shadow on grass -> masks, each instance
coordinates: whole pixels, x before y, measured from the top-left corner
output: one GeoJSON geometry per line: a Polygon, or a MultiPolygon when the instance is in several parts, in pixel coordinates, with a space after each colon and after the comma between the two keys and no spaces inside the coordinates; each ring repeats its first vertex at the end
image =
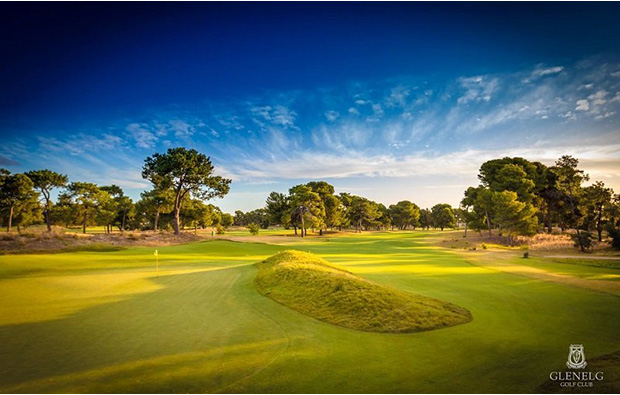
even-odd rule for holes
{"type": "Polygon", "coordinates": [[[285,346],[281,333],[274,329],[274,323],[238,298],[239,283],[251,281],[255,269],[246,266],[212,271],[152,278],[162,289],[146,294],[135,295],[129,299],[88,308],[63,319],[35,323],[0,326],[0,392],[204,392],[242,376],[269,362],[275,352],[285,346]],[[226,358],[216,363],[212,357],[225,354],[226,358]],[[191,376],[195,380],[183,383],[178,379],[191,376]],[[243,325],[249,321],[261,324],[250,327],[243,325]],[[222,368],[225,363],[233,364],[232,368],[222,368]],[[172,379],[177,387],[166,385],[172,379]],[[240,353],[246,355],[242,358],[237,357],[240,353]]]}

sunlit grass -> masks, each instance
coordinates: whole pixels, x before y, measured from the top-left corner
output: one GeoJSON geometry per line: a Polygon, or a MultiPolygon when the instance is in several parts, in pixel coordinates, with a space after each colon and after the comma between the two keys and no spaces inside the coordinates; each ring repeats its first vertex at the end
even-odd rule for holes
{"type": "MultiPolygon", "coordinates": [[[[294,239],[285,246],[268,244],[269,238],[244,237],[245,243],[217,240],[159,248],[159,278],[155,270],[154,248],[131,247],[118,251],[87,251],[53,254],[0,256],[0,392],[232,392],[387,393],[436,392],[534,392],[551,371],[565,363],[569,343],[583,343],[589,359],[618,350],[620,299],[614,296],[476,266],[452,250],[432,245],[428,240],[448,233],[410,231],[406,232],[368,232],[304,241],[294,239]],[[468,324],[432,331],[398,335],[357,331],[315,320],[260,295],[253,286],[257,271],[253,264],[290,248],[310,252],[361,277],[398,290],[445,301],[469,309],[474,319],[468,324]]],[[[616,269],[559,264],[572,269],[571,276],[610,276],[616,269]]],[[[545,263],[516,257],[532,267],[545,263]]],[[[516,252],[505,251],[508,261],[516,252]]]]}
{"type": "Polygon", "coordinates": [[[376,332],[391,332],[395,333],[416,332],[437,329],[469,322],[471,318],[469,311],[455,305],[434,299],[401,291],[371,282],[330,264],[315,255],[298,251],[289,250],[275,255],[257,264],[259,271],[256,277],[257,289],[264,295],[284,305],[309,316],[330,323],[354,329],[376,332]]]}

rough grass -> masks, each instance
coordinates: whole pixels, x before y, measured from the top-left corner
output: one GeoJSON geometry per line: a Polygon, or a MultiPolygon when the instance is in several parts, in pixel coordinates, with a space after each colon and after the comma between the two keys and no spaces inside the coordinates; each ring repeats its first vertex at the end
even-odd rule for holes
{"type": "Polygon", "coordinates": [[[45,232],[31,233],[26,232],[5,234],[0,237],[0,255],[15,254],[56,253],[87,251],[98,251],[102,252],[117,251],[126,246],[158,246],[175,245],[205,240],[205,238],[185,232],[178,236],[167,232],[147,232],[118,232],[110,234],[84,234],[55,232],[49,233],[45,232]]]}
{"type": "Polygon", "coordinates": [[[391,333],[419,332],[457,325],[471,321],[472,317],[468,310],[446,302],[389,288],[369,281],[330,264],[313,254],[289,250],[275,255],[256,265],[259,269],[255,282],[259,292],[284,305],[309,316],[329,323],[357,330],[391,333]]]}

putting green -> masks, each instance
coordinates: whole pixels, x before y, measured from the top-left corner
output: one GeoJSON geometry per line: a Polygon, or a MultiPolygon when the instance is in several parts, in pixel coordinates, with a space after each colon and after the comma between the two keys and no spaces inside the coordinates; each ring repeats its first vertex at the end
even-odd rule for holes
{"type": "Polygon", "coordinates": [[[386,232],[338,237],[283,246],[260,243],[241,243],[222,240],[159,248],[160,272],[156,276],[153,248],[136,248],[107,252],[78,252],[62,254],[0,256],[0,392],[327,392],[535,392],[552,371],[564,368],[569,344],[583,342],[588,359],[620,350],[617,338],[620,328],[619,297],[470,265],[464,257],[426,242],[424,232],[386,232]],[[364,278],[401,290],[450,302],[470,310],[474,317],[471,323],[439,330],[408,334],[386,334],[355,331],[315,320],[260,295],[254,287],[255,263],[290,247],[311,252],[364,278]]]}

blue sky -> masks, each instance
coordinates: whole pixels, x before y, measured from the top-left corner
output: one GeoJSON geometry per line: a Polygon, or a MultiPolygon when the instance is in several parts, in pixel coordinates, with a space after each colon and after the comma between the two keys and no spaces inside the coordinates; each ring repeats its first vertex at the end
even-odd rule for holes
{"type": "Polygon", "coordinates": [[[482,161],[506,155],[521,156],[550,164],[563,153],[578,157],[589,174],[620,191],[620,8],[616,3],[510,3],[506,4],[402,3],[168,3],[15,4],[0,4],[0,45],[4,60],[0,65],[0,165],[16,172],[45,167],[68,174],[70,179],[121,185],[133,198],[150,185],[139,177],[144,157],[172,146],[194,147],[212,157],[217,172],[234,179],[230,195],[214,203],[229,211],[259,208],[270,190],[285,191],[294,184],[320,179],[329,181],[339,190],[355,193],[389,204],[408,198],[425,208],[441,201],[457,205],[466,186],[477,185],[476,173],[482,161]]]}

